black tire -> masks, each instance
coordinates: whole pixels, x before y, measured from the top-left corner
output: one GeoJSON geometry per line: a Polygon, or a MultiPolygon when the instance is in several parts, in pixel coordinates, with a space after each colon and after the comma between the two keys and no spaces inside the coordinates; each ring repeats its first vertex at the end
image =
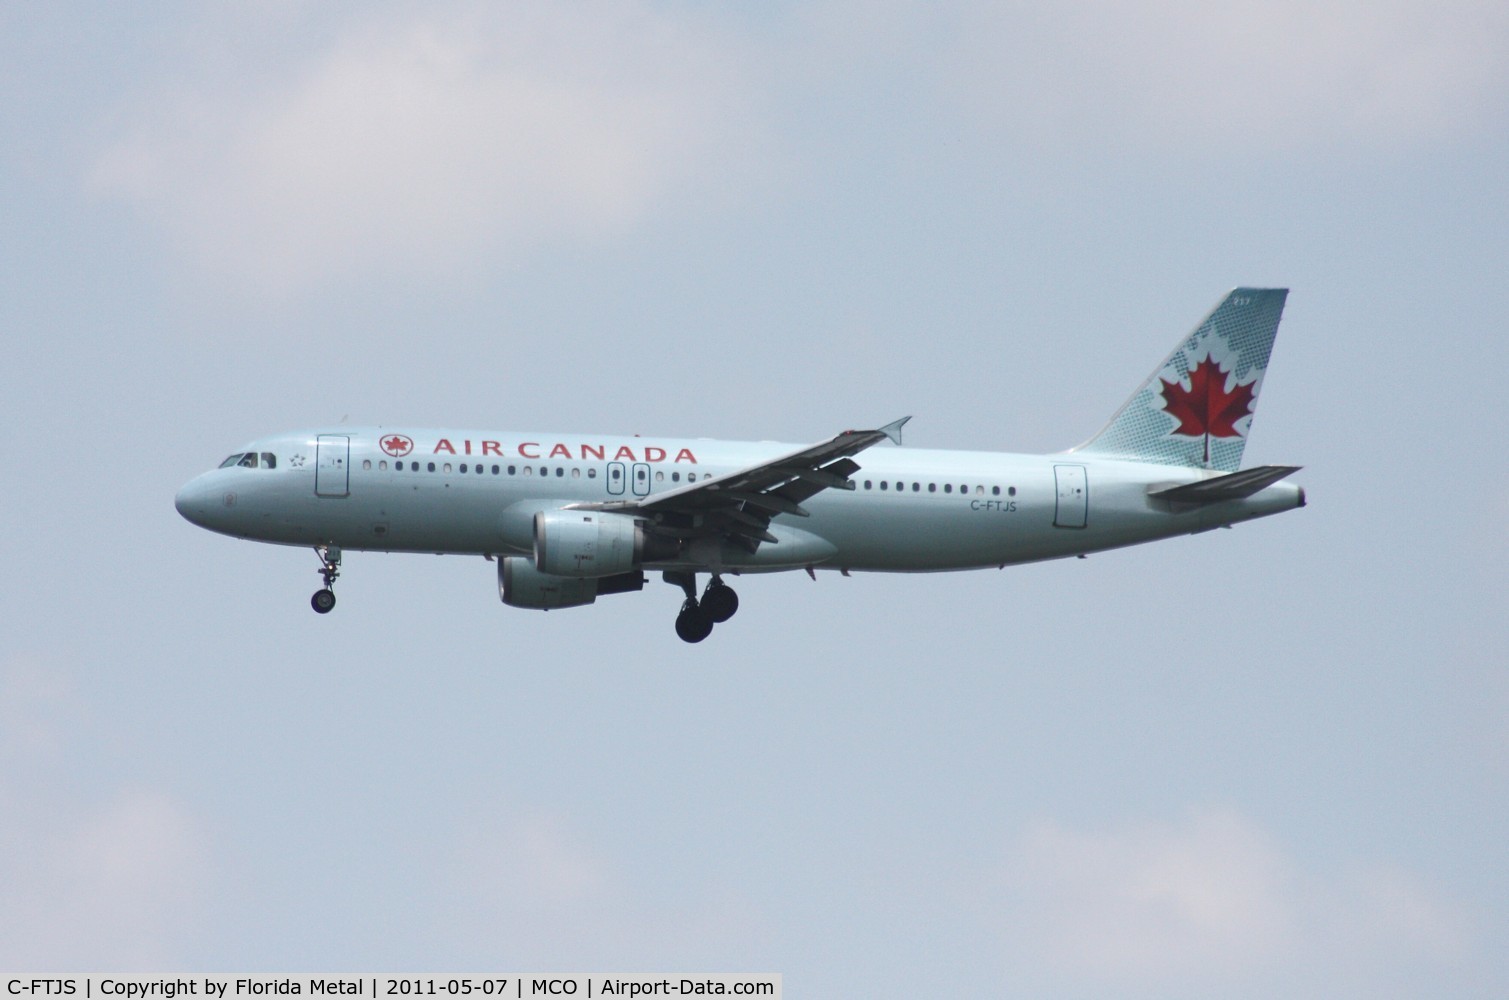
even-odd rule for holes
{"type": "Polygon", "coordinates": [[[676,619],[675,627],[678,637],[689,643],[698,643],[707,638],[712,632],[714,623],[707,617],[696,603],[688,601],[676,619]]]}
{"type": "Polygon", "coordinates": [[[701,611],[712,623],[723,623],[730,619],[738,610],[739,600],[735,591],[729,586],[717,583],[706,590],[700,602],[701,611]]]}
{"type": "Polygon", "coordinates": [[[325,614],[332,610],[336,603],[336,598],[332,590],[327,588],[318,591],[311,597],[311,605],[314,611],[321,614],[325,614]]]}

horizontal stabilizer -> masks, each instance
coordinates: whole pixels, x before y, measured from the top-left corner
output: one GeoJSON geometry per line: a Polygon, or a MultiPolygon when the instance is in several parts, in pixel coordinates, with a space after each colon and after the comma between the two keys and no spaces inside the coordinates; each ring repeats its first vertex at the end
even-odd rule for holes
{"type": "Polygon", "coordinates": [[[1150,492],[1149,496],[1162,500],[1181,503],[1202,504],[1244,499],[1255,494],[1299,470],[1302,467],[1282,466],[1260,466],[1209,479],[1150,492]]]}

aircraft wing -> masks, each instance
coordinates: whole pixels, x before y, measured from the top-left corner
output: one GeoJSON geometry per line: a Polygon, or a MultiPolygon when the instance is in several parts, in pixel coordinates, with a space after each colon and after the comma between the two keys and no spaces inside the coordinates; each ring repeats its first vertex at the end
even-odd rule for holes
{"type": "Polygon", "coordinates": [[[851,457],[885,439],[900,444],[901,428],[910,419],[909,415],[875,430],[847,430],[830,439],[756,465],[649,496],[615,501],[570,504],[566,509],[603,511],[645,517],[650,531],[678,537],[722,535],[754,551],[760,542],[777,543],[777,539],[767,530],[771,519],[778,514],[809,516],[800,503],[827,488],[854,490],[855,484],[847,478],[861,467],[851,457]]]}

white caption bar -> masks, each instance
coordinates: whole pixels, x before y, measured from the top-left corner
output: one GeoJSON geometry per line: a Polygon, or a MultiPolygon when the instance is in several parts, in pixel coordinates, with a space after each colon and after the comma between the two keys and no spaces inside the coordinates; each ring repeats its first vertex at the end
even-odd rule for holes
{"type": "Polygon", "coordinates": [[[402,1000],[406,998],[515,998],[535,997],[622,998],[725,996],[782,998],[781,974],[690,973],[472,974],[281,974],[115,975],[35,976],[0,973],[0,1000],[176,1000],[187,997],[221,1000],[276,1000],[283,997],[361,997],[370,1000],[402,1000]]]}

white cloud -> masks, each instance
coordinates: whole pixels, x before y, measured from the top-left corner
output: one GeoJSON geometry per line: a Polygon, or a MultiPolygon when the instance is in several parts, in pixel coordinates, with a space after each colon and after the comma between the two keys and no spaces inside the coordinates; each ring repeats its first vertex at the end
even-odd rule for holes
{"type": "Polygon", "coordinates": [[[508,960],[517,966],[634,968],[651,955],[659,962],[686,968],[714,968],[728,964],[730,954],[741,953],[764,936],[757,906],[732,889],[698,884],[679,890],[660,884],[647,886],[567,818],[550,810],[526,809],[511,818],[475,821],[457,848],[443,893],[451,915],[445,941],[456,949],[451,961],[462,964],[497,954],[498,942],[506,942],[508,960]]]}
{"type": "Polygon", "coordinates": [[[145,969],[179,965],[199,907],[205,898],[204,883],[208,870],[207,837],[189,812],[172,796],[145,789],[127,789],[83,808],[69,801],[39,802],[36,797],[0,793],[9,808],[0,823],[0,844],[4,845],[0,879],[7,889],[0,896],[0,962],[14,967],[145,969]]]}
{"type": "Polygon", "coordinates": [[[561,237],[592,240],[624,231],[664,199],[719,200],[755,179],[763,133],[753,89],[741,83],[741,56],[727,40],[692,20],[677,21],[647,6],[628,2],[586,7],[549,4],[451,5],[433,13],[337,33],[337,40],[293,68],[246,63],[234,77],[251,80],[202,94],[203,81],[182,80],[167,94],[144,97],[135,122],[96,162],[89,180],[98,192],[125,199],[168,227],[201,265],[272,293],[359,271],[435,273],[464,266],[471,255],[507,259],[561,237]]]}
{"type": "Polygon", "coordinates": [[[1111,981],[1127,977],[1146,980],[1186,974],[1225,975],[1242,972],[1269,960],[1286,945],[1296,930],[1285,904],[1290,876],[1281,855],[1268,838],[1234,814],[1218,812],[1195,816],[1181,826],[1149,825],[1100,834],[1073,831],[1048,822],[1031,827],[1016,846],[1008,879],[1017,906],[1016,932],[1032,942],[1031,949],[1053,967],[1111,981]]]}
{"type": "Polygon", "coordinates": [[[207,838],[200,824],[175,797],[150,788],[120,787],[80,795],[73,779],[80,770],[93,770],[85,721],[90,717],[71,674],[55,666],[20,657],[0,668],[0,809],[0,965],[46,969],[100,968],[130,970],[169,967],[182,963],[181,949],[192,926],[208,869],[207,838]]]}
{"type": "MultiPolygon", "coordinates": [[[[423,12],[328,14],[344,22],[313,31],[295,18],[248,19],[211,12],[186,32],[202,54],[162,70],[169,83],[129,96],[123,127],[87,170],[92,191],[127,203],[170,233],[199,270],[274,296],[349,275],[434,276],[465,270],[477,260],[506,264],[540,247],[597,241],[630,232],[651,216],[744,200],[784,176],[798,149],[811,163],[862,155],[882,136],[926,135],[930,121],[1005,137],[1009,148],[1050,164],[1061,146],[1198,159],[1302,153],[1339,143],[1366,153],[1501,127],[1509,94],[1509,7],[1479,3],[1246,1],[1215,5],[1183,0],[1131,5],[1098,0],[1046,5],[833,4],[766,13],[746,24],[730,13],[630,0],[587,7],[544,3],[489,5],[456,0],[423,12]]],[[[925,142],[883,146],[896,156],[930,156],[925,142]]]]}
{"type": "Polygon", "coordinates": [[[0,760],[23,753],[42,754],[57,752],[70,726],[79,724],[79,711],[76,688],[71,677],[55,669],[49,669],[42,660],[31,657],[15,657],[0,673],[0,760]]]}
{"type": "Polygon", "coordinates": [[[1479,2],[1427,3],[1416,0],[1315,4],[1294,0],[1240,0],[1220,5],[1181,0],[1139,4],[1083,0],[1053,5],[988,5],[973,9],[962,21],[955,79],[978,121],[1033,139],[1118,150],[1139,145],[1194,159],[1237,152],[1291,153],[1338,142],[1388,148],[1502,124],[1509,92],[1509,66],[1501,56],[1509,45],[1509,13],[1503,5],[1479,2]]]}
{"type": "Polygon", "coordinates": [[[1336,873],[1305,872],[1268,833],[1232,810],[1194,811],[1177,822],[1132,824],[1096,832],[1079,831],[1051,822],[1034,823],[1014,844],[1004,871],[1007,951],[1016,973],[1030,969],[1063,992],[1100,990],[1114,984],[1121,995],[1263,995],[1280,984],[1285,995],[1329,995],[1386,979],[1401,969],[1456,967],[1470,951],[1470,924],[1463,913],[1411,873],[1391,865],[1348,865],[1336,873]]]}
{"type": "Polygon", "coordinates": [[[619,891],[608,875],[605,861],[568,828],[561,816],[536,811],[505,825],[490,828],[491,837],[471,843],[465,850],[467,867],[489,893],[504,898],[527,900],[530,906],[554,910],[601,906],[619,891]]]}

